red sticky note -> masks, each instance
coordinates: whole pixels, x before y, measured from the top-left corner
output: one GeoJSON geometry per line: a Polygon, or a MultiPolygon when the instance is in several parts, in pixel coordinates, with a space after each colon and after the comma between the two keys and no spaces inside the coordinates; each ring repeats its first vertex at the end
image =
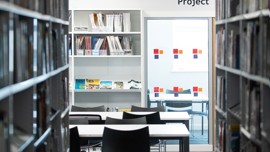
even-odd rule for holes
{"type": "Polygon", "coordinates": [[[154,49],[154,54],[159,54],[159,49],[154,49]]]}
{"type": "Polygon", "coordinates": [[[198,92],[198,87],[196,86],[197,87],[193,87],[193,92],[198,92]]]}
{"type": "Polygon", "coordinates": [[[173,49],[173,54],[178,54],[178,49],[173,49]]]}
{"type": "Polygon", "coordinates": [[[193,54],[197,54],[198,52],[198,50],[197,49],[193,49],[193,54]]]}
{"type": "Polygon", "coordinates": [[[173,92],[178,92],[178,87],[173,87],[173,92]]]}
{"type": "Polygon", "coordinates": [[[154,87],[154,92],[159,92],[159,87],[154,87]]]}

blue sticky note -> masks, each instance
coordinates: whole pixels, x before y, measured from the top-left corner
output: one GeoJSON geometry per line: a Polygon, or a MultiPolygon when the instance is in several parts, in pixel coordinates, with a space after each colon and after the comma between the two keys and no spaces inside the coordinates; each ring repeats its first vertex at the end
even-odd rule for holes
{"type": "Polygon", "coordinates": [[[159,59],[159,55],[154,55],[154,59],[159,59]]]}
{"type": "Polygon", "coordinates": [[[174,55],[174,59],[178,59],[178,55],[174,55]]]}
{"type": "Polygon", "coordinates": [[[159,93],[155,93],[155,97],[159,97],[159,93]]]}

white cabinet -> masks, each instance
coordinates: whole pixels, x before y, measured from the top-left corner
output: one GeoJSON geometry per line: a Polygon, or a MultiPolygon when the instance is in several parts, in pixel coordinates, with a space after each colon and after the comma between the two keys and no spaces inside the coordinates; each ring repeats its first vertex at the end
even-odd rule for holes
{"type": "Polygon", "coordinates": [[[72,49],[70,51],[70,95],[72,104],[80,106],[93,106],[104,105],[111,110],[115,108],[124,109],[129,109],[132,105],[143,106],[143,79],[144,73],[143,67],[142,34],[142,10],[70,10],[70,18],[72,26],[70,29],[70,43],[72,49]],[[103,81],[108,81],[112,83],[112,89],[102,89],[101,84],[99,89],[76,89],[76,80],[79,79],[85,80],[87,79],[103,81]],[[115,89],[113,86],[115,81],[120,81],[124,83],[124,88],[120,89],[115,89]],[[134,81],[140,83],[135,83],[135,89],[130,89],[132,86],[134,81]],[[97,21],[95,25],[90,21],[96,20],[97,21]],[[119,18],[123,22],[116,23],[119,18]],[[126,19],[129,21],[125,24],[126,19]],[[126,15],[129,17],[124,17],[126,15]],[[102,22],[97,22],[102,20],[102,22]]]}

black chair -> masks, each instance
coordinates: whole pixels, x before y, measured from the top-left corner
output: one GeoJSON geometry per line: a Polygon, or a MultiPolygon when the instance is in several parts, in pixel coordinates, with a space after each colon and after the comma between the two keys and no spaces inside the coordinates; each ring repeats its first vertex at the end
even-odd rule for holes
{"type": "Polygon", "coordinates": [[[69,139],[70,143],[70,152],[81,152],[80,141],[80,139],[78,129],[77,127],[74,127],[69,129],[70,133],[70,141],[69,139]]]}
{"type": "Polygon", "coordinates": [[[146,127],[139,129],[126,131],[122,131],[109,128],[105,127],[104,129],[102,143],[102,152],[150,152],[149,135],[149,129],[150,128],[146,127]]]}
{"type": "MultiPolygon", "coordinates": [[[[100,115],[92,114],[70,114],[69,117],[69,124],[104,124],[104,121],[103,121],[101,116],[100,115]]],[[[99,140],[94,140],[80,139],[80,146],[83,147],[87,146],[89,152],[91,148],[95,149],[97,147],[101,147],[101,141],[99,140]]]]}
{"type": "Polygon", "coordinates": [[[148,107],[140,107],[132,105],[131,107],[131,111],[134,112],[144,112],[148,111],[155,112],[165,112],[165,106],[152,107],[146,108],[148,107]]]}
{"type": "Polygon", "coordinates": [[[72,105],[71,107],[71,111],[73,112],[77,112],[75,111],[80,112],[84,112],[82,111],[88,112],[86,111],[91,112],[105,112],[105,106],[104,105],[93,107],[81,107],[72,105]]]}
{"type": "Polygon", "coordinates": [[[163,123],[165,122],[161,121],[159,112],[155,112],[147,114],[136,114],[125,112],[123,112],[123,117],[121,118],[126,119],[131,119],[143,117],[146,117],[146,120],[147,124],[165,124],[163,123]]]}
{"type": "Polygon", "coordinates": [[[146,119],[146,117],[142,117],[130,119],[119,119],[108,117],[107,117],[105,121],[105,124],[147,124],[146,119]]]}
{"type": "MultiPolygon", "coordinates": [[[[192,132],[193,128],[193,116],[196,115],[201,116],[202,118],[202,136],[203,134],[203,117],[208,115],[207,112],[198,111],[194,111],[192,107],[192,103],[191,102],[189,103],[186,102],[186,103],[177,102],[173,101],[166,101],[164,102],[167,110],[169,112],[177,111],[178,112],[188,112],[189,115],[191,115],[191,129],[190,129],[192,132]]],[[[189,89],[185,90],[181,91],[183,92],[178,92],[178,94],[191,94],[191,90],[189,89]]],[[[173,90],[166,89],[166,94],[174,94],[173,90]]]]}
{"type": "MultiPolygon", "coordinates": [[[[155,112],[147,114],[135,114],[131,113],[123,112],[123,119],[132,119],[142,117],[146,117],[146,120],[147,124],[166,124],[162,121],[161,121],[159,112],[155,112]]],[[[151,139],[150,144],[153,148],[156,148],[155,144],[156,145],[158,145],[158,150],[159,152],[163,149],[161,148],[164,147],[164,151],[166,151],[166,142],[163,140],[152,140],[151,139]]]]}

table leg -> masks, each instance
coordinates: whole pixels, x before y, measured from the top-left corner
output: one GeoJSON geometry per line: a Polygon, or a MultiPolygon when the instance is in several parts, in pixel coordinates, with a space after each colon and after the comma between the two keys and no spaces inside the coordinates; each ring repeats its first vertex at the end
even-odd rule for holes
{"type": "MultiPolygon", "coordinates": [[[[204,120],[202,115],[202,136],[204,133],[204,120]]],[[[204,112],[204,104],[202,102],[202,112],[204,112]]]]}
{"type": "MultiPolygon", "coordinates": [[[[182,151],[187,152],[189,152],[189,137],[185,138],[182,138],[182,151]]],[[[185,121],[184,123],[189,131],[189,120],[185,121]]]]}
{"type": "Polygon", "coordinates": [[[179,139],[179,152],[189,152],[189,145],[190,147],[189,142],[189,137],[185,137],[183,138],[181,139],[183,140],[179,139]]]}

